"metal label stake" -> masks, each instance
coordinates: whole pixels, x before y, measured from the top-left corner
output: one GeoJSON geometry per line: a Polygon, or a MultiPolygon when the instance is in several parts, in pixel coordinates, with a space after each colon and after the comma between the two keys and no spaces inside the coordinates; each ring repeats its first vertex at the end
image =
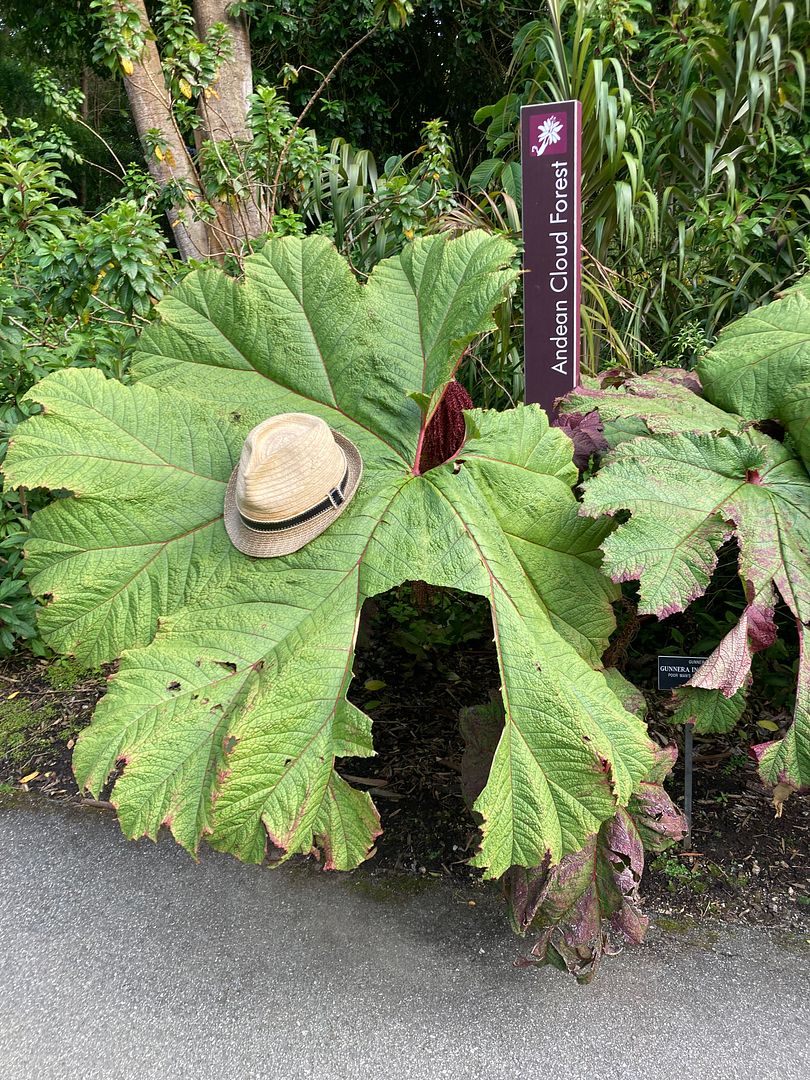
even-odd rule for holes
{"type": "Polygon", "coordinates": [[[684,812],[687,823],[687,831],[683,842],[687,850],[691,850],[692,840],[693,762],[693,725],[690,721],[684,725],[684,812]]]}
{"type": "MultiPolygon", "coordinates": [[[[686,685],[706,661],[706,657],[667,655],[658,655],[658,674],[657,685],[659,690],[672,690],[686,685]]],[[[682,843],[688,852],[691,848],[693,801],[693,723],[687,722],[684,726],[684,812],[687,822],[687,832],[682,843]]]]}

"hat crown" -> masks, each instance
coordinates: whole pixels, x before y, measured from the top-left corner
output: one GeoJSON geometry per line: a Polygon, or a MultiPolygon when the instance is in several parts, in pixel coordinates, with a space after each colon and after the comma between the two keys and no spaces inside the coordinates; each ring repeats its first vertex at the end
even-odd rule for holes
{"type": "Polygon", "coordinates": [[[244,517],[261,522],[282,521],[305,512],[320,503],[341,483],[346,471],[346,459],[329,426],[320,418],[306,413],[286,413],[269,418],[252,429],[246,437],[241,454],[235,496],[238,510],[244,517]]]}

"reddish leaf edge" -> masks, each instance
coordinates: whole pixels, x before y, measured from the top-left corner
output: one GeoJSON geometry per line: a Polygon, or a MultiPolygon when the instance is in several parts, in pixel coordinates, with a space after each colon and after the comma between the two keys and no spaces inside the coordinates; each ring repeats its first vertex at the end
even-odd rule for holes
{"type": "MultiPolygon", "coordinates": [[[[552,866],[548,857],[534,868],[513,866],[501,879],[512,928],[518,936],[537,935],[529,952],[515,960],[516,967],[551,965],[572,975],[582,984],[592,981],[604,956],[617,955],[626,946],[642,943],[650,922],[641,909],[640,883],[644,867],[644,850],[660,852],[686,835],[687,820],[662,787],[677,758],[677,746],[657,748],[653,767],[634,793],[627,808],[620,808],[581,849],[552,866]]],[[[484,785],[503,723],[503,713],[499,695],[492,694],[487,704],[460,710],[459,720],[465,748],[462,760],[462,790],[469,808],[484,785]]]]}

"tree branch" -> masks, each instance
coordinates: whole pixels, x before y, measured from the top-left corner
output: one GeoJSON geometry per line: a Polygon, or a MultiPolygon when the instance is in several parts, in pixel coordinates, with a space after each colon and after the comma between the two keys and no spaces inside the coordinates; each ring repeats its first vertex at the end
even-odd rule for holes
{"type": "Polygon", "coordinates": [[[271,187],[270,201],[267,219],[267,230],[271,230],[276,207],[278,188],[282,169],[296,133],[307,115],[320,97],[329,83],[346,60],[366,42],[379,28],[383,20],[381,16],[366,33],[346,50],[338,59],[308,101],[291,128],[287,139],[280,154],[276,170],[271,187]]]}

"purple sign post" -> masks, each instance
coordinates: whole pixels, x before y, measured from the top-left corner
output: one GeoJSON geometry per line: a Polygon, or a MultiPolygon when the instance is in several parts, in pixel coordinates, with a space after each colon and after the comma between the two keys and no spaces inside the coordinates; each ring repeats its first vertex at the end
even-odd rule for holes
{"type": "Polygon", "coordinates": [[[521,107],[522,169],[522,211],[524,246],[524,310],[525,402],[539,404],[552,416],[554,401],[579,383],[580,353],[581,229],[581,102],[565,101],[521,107]]]}

